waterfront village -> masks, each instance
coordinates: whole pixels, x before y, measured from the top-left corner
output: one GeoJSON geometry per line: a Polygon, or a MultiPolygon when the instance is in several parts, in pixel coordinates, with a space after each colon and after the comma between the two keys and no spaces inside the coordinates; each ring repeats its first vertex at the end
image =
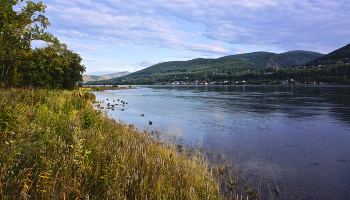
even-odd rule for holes
{"type": "MultiPolygon", "coordinates": [[[[230,82],[226,80],[222,82],[215,81],[211,82],[204,81],[200,82],[196,80],[197,81],[192,82],[180,81],[176,81],[169,83],[157,83],[157,85],[240,85],[249,84],[253,84],[255,83],[251,83],[244,80],[232,82],[230,82]]],[[[313,81],[305,82],[296,82],[295,80],[291,79],[290,80],[272,81],[274,82],[263,83],[260,85],[322,85],[327,84],[329,83],[317,82],[313,81]]],[[[335,84],[337,83],[332,83],[335,84]]]]}

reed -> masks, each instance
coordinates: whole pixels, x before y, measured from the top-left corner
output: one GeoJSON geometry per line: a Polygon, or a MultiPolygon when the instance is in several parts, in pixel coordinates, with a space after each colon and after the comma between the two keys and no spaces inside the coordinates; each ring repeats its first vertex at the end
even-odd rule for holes
{"type": "Polygon", "coordinates": [[[213,172],[204,158],[204,154],[199,151],[191,153],[191,159],[187,154],[179,153],[176,146],[155,140],[150,133],[138,131],[132,127],[109,118],[103,113],[93,108],[91,101],[95,101],[94,95],[83,91],[45,90],[32,88],[20,89],[9,89],[1,89],[0,94],[0,195],[1,199],[164,199],[222,199],[219,182],[215,180],[213,172]]]}

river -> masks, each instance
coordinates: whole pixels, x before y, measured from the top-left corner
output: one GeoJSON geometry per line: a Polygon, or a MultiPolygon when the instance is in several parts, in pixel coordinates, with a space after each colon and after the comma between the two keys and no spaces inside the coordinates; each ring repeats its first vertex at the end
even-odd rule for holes
{"type": "Polygon", "coordinates": [[[117,120],[121,120],[129,124],[133,124],[140,130],[158,130],[165,134],[173,134],[195,144],[201,144],[217,153],[222,153],[235,160],[247,174],[264,177],[277,183],[282,193],[289,199],[350,199],[350,86],[249,86],[241,85],[239,86],[136,86],[138,89],[117,90],[94,92],[98,100],[104,100],[104,105],[113,100],[120,104],[113,110],[109,109],[107,114],[117,120]],[[117,99],[127,102],[123,107],[117,99]]]}

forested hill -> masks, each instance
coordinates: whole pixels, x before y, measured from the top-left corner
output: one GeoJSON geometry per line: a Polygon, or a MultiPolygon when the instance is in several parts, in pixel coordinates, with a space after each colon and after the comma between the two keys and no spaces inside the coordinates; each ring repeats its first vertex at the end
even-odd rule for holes
{"type": "Polygon", "coordinates": [[[153,83],[152,79],[157,82],[165,82],[177,80],[185,78],[187,80],[192,81],[200,79],[205,79],[208,75],[217,74],[231,74],[244,72],[252,70],[259,70],[263,68],[258,65],[251,62],[246,62],[239,59],[224,58],[212,59],[207,59],[199,58],[187,61],[175,61],[160,63],[149,67],[144,69],[122,77],[118,78],[111,79],[107,81],[91,82],[89,83],[94,84],[105,84],[112,83],[121,84],[123,80],[138,80],[147,79],[147,83],[153,83]]]}
{"type": "Polygon", "coordinates": [[[244,61],[252,62],[261,66],[264,68],[273,67],[282,67],[296,65],[301,65],[321,57],[325,55],[324,54],[308,51],[297,50],[295,51],[291,51],[284,53],[278,54],[267,52],[257,52],[241,54],[233,55],[224,57],[227,58],[240,59],[244,61]]]}
{"type": "Polygon", "coordinates": [[[309,66],[328,65],[333,65],[339,63],[337,62],[341,62],[338,64],[349,63],[350,63],[350,44],[347,45],[332,52],[324,56],[309,62],[305,65],[309,66]]]}
{"type": "Polygon", "coordinates": [[[175,61],[160,63],[139,71],[133,73],[127,76],[128,78],[135,77],[148,77],[149,75],[170,74],[189,74],[187,75],[196,74],[200,74],[204,75],[207,73],[214,73],[237,72],[251,70],[257,70],[261,68],[257,65],[253,63],[249,62],[245,62],[241,60],[237,59],[229,59],[225,58],[213,59],[207,59],[200,58],[187,61],[175,61]]]}

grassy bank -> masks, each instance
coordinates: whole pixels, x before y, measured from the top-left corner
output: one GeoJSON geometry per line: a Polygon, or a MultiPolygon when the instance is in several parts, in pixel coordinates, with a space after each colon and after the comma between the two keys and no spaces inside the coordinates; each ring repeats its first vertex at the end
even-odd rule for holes
{"type": "Polygon", "coordinates": [[[115,85],[111,86],[88,86],[80,87],[79,90],[84,91],[96,91],[113,90],[130,89],[136,89],[136,88],[131,86],[125,87],[127,86],[122,87],[115,85]]]}
{"type": "Polygon", "coordinates": [[[46,90],[30,89],[2,89],[0,93],[0,142],[0,199],[74,199],[78,198],[91,199],[220,199],[219,184],[213,178],[213,174],[209,172],[208,165],[202,158],[201,154],[192,155],[190,160],[185,154],[179,154],[174,145],[166,145],[153,139],[147,132],[141,133],[132,127],[114,121],[94,109],[90,102],[94,100],[94,95],[81,91],[46,90]]]}

